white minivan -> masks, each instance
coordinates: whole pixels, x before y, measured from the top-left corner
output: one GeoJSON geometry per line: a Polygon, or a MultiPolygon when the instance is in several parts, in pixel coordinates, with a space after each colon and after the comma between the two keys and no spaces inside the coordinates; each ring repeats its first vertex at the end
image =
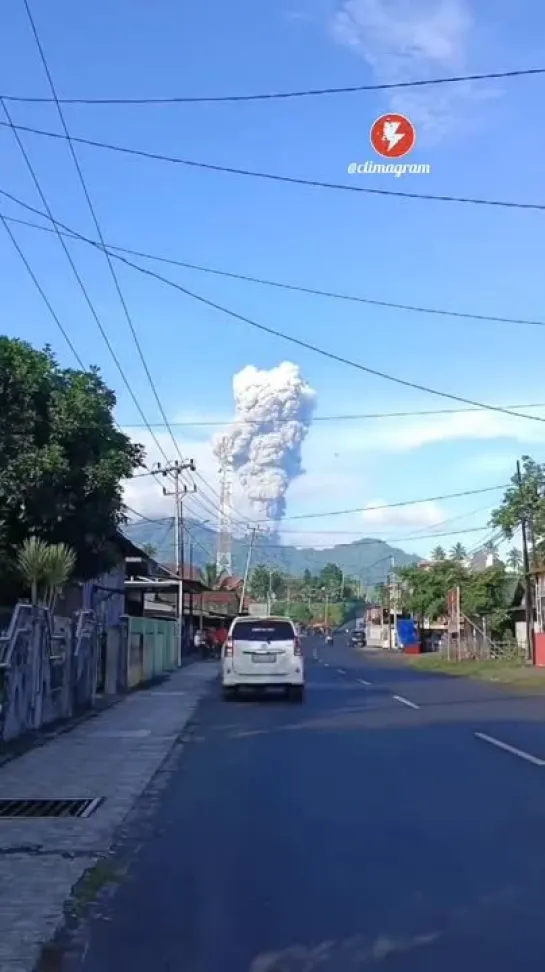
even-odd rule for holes
{"type": "Polygon", "coordinates": [[[242,686],[251,689],[275,687],[284,687],[288,696],[295,701],[302,702],[304,697],[304,667],[301,643],[295,626],[291,619],[283,617],[254,618],[243,616],[232,621],[222,654],[222,683],[224,698],[232,698],[242,686]]]}

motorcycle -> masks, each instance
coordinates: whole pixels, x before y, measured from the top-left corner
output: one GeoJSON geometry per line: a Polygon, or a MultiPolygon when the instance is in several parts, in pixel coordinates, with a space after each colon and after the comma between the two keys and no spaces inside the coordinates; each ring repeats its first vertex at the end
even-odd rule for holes
{"type": "Polygon", "coordinates": [[[329,645],[333,644],[333,636],[330,634],[326,636],[326,644],[329,645]]]}

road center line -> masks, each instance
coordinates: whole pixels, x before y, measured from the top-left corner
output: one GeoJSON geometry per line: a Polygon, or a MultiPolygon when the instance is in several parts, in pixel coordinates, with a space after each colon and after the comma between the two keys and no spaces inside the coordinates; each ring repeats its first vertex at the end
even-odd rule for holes
{"type": "Polygon", "coordinates": [[[405,698],[394,694],[393,699],[413,709],[419,709],[420,707],[416,704],[405,698]]]}
{"type": "Polygon", "coordinates": [[[345,671],[341,669],[337,669],[337,672],[342,675],[345,675],[345,671]]]}
{"type": "Polygon", "coordinates": [[[369,687],[373,684],[372,683],[363,679],[358,679],[357,681],[361,684],[367,687],[369,687]]]}
{"type": "Polygon", "coordinates": [[[531,763],[536,766],[543,767],[545,766],[545,760],[541,759],[508,744],[496,738],[480,732],[475,732],[474,735],[478,738],[484,741],[531,763]]]}

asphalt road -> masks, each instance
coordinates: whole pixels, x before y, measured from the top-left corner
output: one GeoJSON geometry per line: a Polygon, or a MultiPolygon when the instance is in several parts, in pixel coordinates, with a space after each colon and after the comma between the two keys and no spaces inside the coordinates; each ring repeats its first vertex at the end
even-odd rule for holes
{"type": "Polygon", "coordinates": [[[136,853],[130,873],[87,929],[88,949],[79,967],[85,972],[317,972],[455,972],[473,968],[483,972],[543,971],[545,960],[545,700],[510,697],[510,691],[416,672],[380,654],[359,655],[345,646],[318,644],[319,660],[308,660],[308,695],[303,707],[277,700],[224,703],[218,690],[200,706],[193,738],[181,752],[154,814],[152,835],[136,853]]]}

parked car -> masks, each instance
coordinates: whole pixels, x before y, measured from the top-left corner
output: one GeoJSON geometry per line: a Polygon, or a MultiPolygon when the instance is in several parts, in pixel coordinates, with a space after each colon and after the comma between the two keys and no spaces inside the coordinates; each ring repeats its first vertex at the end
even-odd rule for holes
{"type": "Polygon", "coordinates": [[[222,655],[222,685],[224,698],[232,698],[241,688],[260,689],[282,687],[292,701],[302,702],[304,697],[304,664],[301,645],[294,623],[288,618],[275,617],[259,618],[237,617],[231,624],[222,655]]]}

